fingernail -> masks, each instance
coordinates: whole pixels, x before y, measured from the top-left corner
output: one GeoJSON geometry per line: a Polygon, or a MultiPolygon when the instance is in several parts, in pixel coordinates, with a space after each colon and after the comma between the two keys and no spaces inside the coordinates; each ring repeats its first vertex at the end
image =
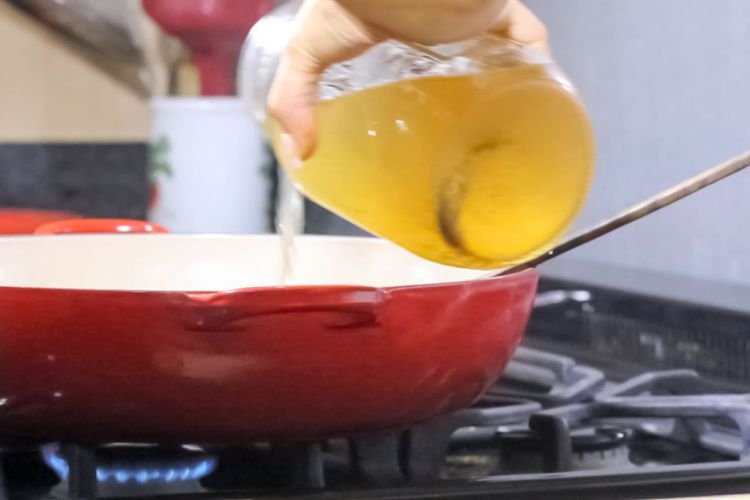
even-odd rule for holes
{"type": "Polygon", "coordinates": [[[290,134],[282,133],[280,136],[281,160],[289,169],[302,169],[303,163],[297,152],[296,144],[290,134]]]}

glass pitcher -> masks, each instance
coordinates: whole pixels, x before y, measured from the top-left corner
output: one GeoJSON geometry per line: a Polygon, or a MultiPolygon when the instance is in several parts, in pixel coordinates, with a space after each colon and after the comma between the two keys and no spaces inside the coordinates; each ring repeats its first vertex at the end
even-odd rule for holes
{"type": "MultiPolygon", "coordinates": [[[[426,259],[453,266],[480,269],[500,268],[543,253],[566,231],[582,207],[592,178],[594,161],[594,141],[589,119],[570,82],[547,55],[537,53],[490,34],[463,42],[425,48],[390,40],[351,60],[330,67],[322,77],[317,109],[318,143],[315,153],[300,169],[285,169],[301,191],[314,201],[372,233],[389,240],[426,259]]],[[[266,99],[281,54],[292,31],[294,15],[301,2],[293,0],[259,21],[248,36],[240,62],[239,92],[277,147],[278,125],[266,116],[266,99]]]]}

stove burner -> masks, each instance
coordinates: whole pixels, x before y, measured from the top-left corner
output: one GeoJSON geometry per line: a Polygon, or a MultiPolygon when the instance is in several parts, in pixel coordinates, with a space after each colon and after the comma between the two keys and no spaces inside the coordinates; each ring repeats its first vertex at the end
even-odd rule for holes
{"type": "Polygon", "coordinates": [[[629,433],[625,430],[615,427],[606,426],[583,429],[571,433],[572,449],[573,453],[585,453],[603,451],[609,451],[627,446],[629,439],[629,433]]]}
{"type": "MultiPolygon", "coordinates": [[[[587,470],[632,465],[628,459],[631,433],[625,429],[614,426],[605,426],[579,428],[570,433],[571,470],[587,470]]],[[[500,433],[499,439],[503,472],[518,473],[540,472],[544,469],[543,458],[555,444],[533,430],[520,429],[500,433]]]]}
{"type": "Polygon", "coordinates": [[[594,403],[571,405],[540,411],[530,417],[529,424],[530,428],[540,434],[544,440],[554,444],[549,450],[545,450],[544,471],[549,472],[574,470],[574,462],[571,436],[580,428],[603,423],[626,425],[640,433],[656,435],[666,439],[684,443],[715,453],[724,459],[731,456],[742,461],[750,461],[750,395],[722,394],[702,394],[683,396],[654,396],[608,397],[594,403]],[[716,423],[722,423],[721,431],[717,431],[716,423]],[[724,428],[727,423],[735,427],[724,428]]]}
{"type": "MultiPolygon", "coordinates": [[[[196,489],[200,479],[210,474],[216,468],[216,459],[199,450],[182,447],[168,450],[154,446],[113,445],[95,450],[97,491],[105,492],[124,486],[137,486],[153,490],[161,486],[170,491],[182,491],[190,484],[196,489]]],[[[64,481],[68,481],[70,473],[70,466],[59,445],[53,444],[42,447],[42,455],[45,462],[64,481]]]]}
{"type": "Polygon", "coordinates": [[[629,444],[631,433],[623,429],[605,426],[579,430],[571,433],[571,452],[571,470],[589,470],[633,466],[629,458],[629,444]]]}
{"type": "MultiPolygon", "coordinates": [[[[571,433],[571,448],[574,453],[584,453],[602,451],[608,451],[627,446],[629,439],[629,434],[626,430],[615,427],[589,427],[577,430],[571,433]]],[[[504,447],[516,450],[520,449],[532,451],[540,451],[544,448],[545,443],[541,436],[532,430],[518,430],[502,433],[500,440],[504,447]]]]}

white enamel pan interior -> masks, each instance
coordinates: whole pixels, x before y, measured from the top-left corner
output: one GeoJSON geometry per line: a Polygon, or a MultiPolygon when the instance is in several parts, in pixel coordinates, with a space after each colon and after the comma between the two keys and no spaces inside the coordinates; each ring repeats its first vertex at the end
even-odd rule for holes
{"type": "MultiPolygon", "coordinates": [[[[22,287],[138,291],[215,291],[254,287],[277,286],[281,284],[282,246],[277,235],[255,235],[249,236],[97,234],[92,235],[15,236],[0,238],[0,286],[22,287]]],[[[422,259],[386,241],[370,238],[319,236],[297,237],[295,275],[289,285],[339,285],[400,286],[462,281],[480,276],[482,272],[442,266],[422,259]]]]}

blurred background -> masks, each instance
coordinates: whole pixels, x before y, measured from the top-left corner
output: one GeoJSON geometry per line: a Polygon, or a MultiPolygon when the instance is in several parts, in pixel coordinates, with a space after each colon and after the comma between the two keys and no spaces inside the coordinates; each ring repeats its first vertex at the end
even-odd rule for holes
{"type": "MultiPolygon", "coordinates": [[[[567,0],[563,2],[544,0],[528,0],[528,4],[548,25],[555,57],[575,82],[589,110],[597,134],[598,154],[596,180],[579,225],[591,224],[724,159],[750,149],[750,123],[747,116],[750,100],[750,2],[739,0],[567,0]]],[[[583,248],[553,267],[571,267],[577,261],[750,285],[750,264],[745,257],[750,249],[750,239],[745,232],[750,220],[750,175],[743,174],[583,248]]]]}
{"type": "Polygon", "coordinates": [[[149,97],[153,87],[140,46],[147,36],[154,36],[155,28],[148,27],[150,35],[143,33],[145,25],[138,1],[78,1],[74,2],[32,1],[11,2],[3,0],[0,4],[0,128],[0,203],[4,207],[27,207],[43,209],[69,210],[82,215],[144,217],[146,213],[149,124],[149,97]]]}
{"type": "MultiPolygon", "coordinates": [[[[85,216],[143,218],[160,201],[157,180],[161,175],[170,190],[169,141],[154,131],[164,124],[159,99],[187,101],[207,91],[201,87],[201,68],[182,43],[159,28],[137,0],[0,0],[0,206],[70,211],[85,216]]],[[[528,5],[548,24],[555,56],[579,89],[593,119],[598,141],[598,168],[592,193],[578,226],[592,223],[750,147],[750,2],[743,0],[527,0],[528,5]]],[[[603,280],[639,276],[638,272],[685,277],[738,286],[750,284],[750,239],[744,233],[750,218],[750,174],[742,174],[692,198],[577,251],[548,267],[550,274],[592,274],[603,280]]],[[[229,232],[270,231],[274,188],[273,162],[257,130],[247,129],[257,147],[233,156],[248,155],[248,169],[256,176],[233,184],[262,184],[235,199],[254,199],[253,204],[228,201],[222,209],[258,213],[253,219],[238,220],[229,232]]],[[[307,228],[309,232],[352,234],[359,231],[323,210],[309,206],[307,228]]],[[[218,202],[214,197],[182,190],[168,199],[207,211],[218,202]]],[[[203,153],[199,178],[217,179],[212,189],[221,189],[221,172],[210,159],[221,154],[208,148],[203,153]]],[[[245,15],[246,26],[269,5],[258,5],[258,12],[245,15]]],[[[209,220],[200,230],[213,230],[209,220]]]]}

